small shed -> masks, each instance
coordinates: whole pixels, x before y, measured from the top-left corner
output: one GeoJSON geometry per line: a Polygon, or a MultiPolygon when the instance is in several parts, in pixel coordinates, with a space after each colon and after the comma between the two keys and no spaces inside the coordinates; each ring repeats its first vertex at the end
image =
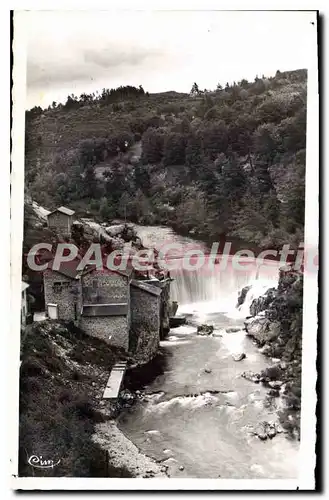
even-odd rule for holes
{"type": "Polygon", "coordinates": [[[71,229],[73,221],[73,216],[75,212],[67,207],[61,206],[48,214],[47,218],[48,226],[51,230],[58,232],[62,234],[69,235],[71,234],[71,229]]]}

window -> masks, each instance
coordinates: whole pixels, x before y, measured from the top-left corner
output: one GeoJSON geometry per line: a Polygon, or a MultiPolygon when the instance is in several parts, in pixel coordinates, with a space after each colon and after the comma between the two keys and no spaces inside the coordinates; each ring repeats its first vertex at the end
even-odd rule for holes
{"type": "Polygon", "coordinates": [[[68,289],[70,285],[70,282],[68,281],[61,281],[63,282],[58,281],[53,283],[53,291],[56,293],[61,293],[64,289],[68,289]]]}
{"type": "Polygon", "coordinates": [[[54,282],[53,285],[53,291],[56,293],[60,293],[62,290],[62,283],[60,282],[54,282]]]}

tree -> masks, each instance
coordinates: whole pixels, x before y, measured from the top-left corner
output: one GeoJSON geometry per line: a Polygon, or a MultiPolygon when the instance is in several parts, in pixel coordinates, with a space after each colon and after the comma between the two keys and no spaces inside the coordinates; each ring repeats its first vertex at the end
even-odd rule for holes
{"type": "Polygon", "coordinates": [[[194,84],[192,86],[190,93],[193,95],[200,95],[200,91],[198,86],[196,82],[194,82],[194,84]]]}
{"type": "Polygon", "coordinates": [[[146,131],[143,135],[142,140],[142,150],[143,148],[142,159],[143,163],[147,163],[154,164],[161,162],[163,154],[164,144],[164,134],[160,130],[160,132],[153,128],[146,131]]]}
{"type": "Polygon", "coordinates": [[[126,192],[124,192],[121,196],[118,202],[117,207],[117,212],[119,217],[124,219],[125,221],[132,218],[134,214],[133,198],[131,195],[126,192]]]}
{"type": "Polygon", "coordinates": [[[189,186],[184,193],[183,199],[176,209],[176,217],[182,227],[186,230],[190,230],[201,227],[206,231],[208,222],[207,217],[207,205],[206,198],[205,194],[201,191],[195,186],[189,186]]]}
{"type": "Polygon", "coordinates": [[[243,196],[246,190],[246,177],[242,168],[240,164],[236,154],[231,154],[227,159],[226,163],[222,167],[220,177],[220,182],[222,194],[226,197],[227,201],[234,203],[238,202],[243,196]]]}
{"type": "Polygon", "coordinates": [[[136,193],[132,203],[134,218],[137,222],[142,223],[152,223],[154,219],[152,217],[152,211],[150,202],[141,190],[139,189],[136,193]]]}
{"type": "Polygon", "coordinates": [[[249,85],[250,85],[248,81],[246,79],[242,79],[239,85],[244,89],[248,89],[249,85]]]}
{"type": "Polygon", "coordinates": [[[97,187],[97,179],[96,179],[94,167],[92,165],[88,165],[85,170],[84,172],[83,179],[83,192],[85,197],[92,198],[98,198],[97,187]]]}
{"type": "Polygon", "coordinates": [[[110,171],[107,171],[105,174],[106,179],[105,189],[107,196],[107,198],[111,200],[114,206],[117,204],[121,196],[127,189],[128,183],[126,179],[126,175],[124,170],[124,166],[117,160],[112,163],[110,171]]]}
{"type": "Polygon", "coordinates": [[[278,137],[276,133],[276,127],[272,124],[266,123],[259,126],[255,131],[253,135],[253,149],[254,153],[262,156],[268,159],[273,159],[276,152],[276,148],[278,141],[278,137]]]}
{"type": "Polygon", "coordinates": [[[267,233],[273,229],[271,222],[265,217],[259,198],[255,196],[252,192],[247,192],[241,201],[241,206],[240,210],[236,212],[232,222],[232,235],[246,241],[254,242],[261,246],[267,233]]]}
{"type": "Polygon", "coordinates": [[[217,119],[219,116],[218,109],[214,106],[208,110],[205,114],[204,117],[205,121],[211,121],[217,119]]]}
{"type": "Polygon", "coordinates": [[[178,133],[171,133],[165,136],[164,146],[163,163],[165,165],[184,165],[185,161],[186,136],[182,134],[178,133]]]}
{"type": "Polygon", "coordinates": [[[107,221],[115,216],[115,213],[112,207],[109,203],[109,200],[105,197],[104,196],[101,200],[100,205],[100,210],[99,208],[100,216],[106,221],[107,221]]]}
{"type": "Polygon", "coordinates": [[[204,155],[208,157],[212,160],[215,160],[218,154],[223,152],[224,153],[227,151],[228,141],[227,127],[223,121],[215,123],[203,128],[201,132],[202,136],[203,149],[204,155]]]}
{"type": "Polygon", "coordinates": [[[135,185],[137,189],[141,189],[147,196],[148,194],[151,186],[150,177],[149,171],[150,167],[149,165],[145,165],[140,162],[135,166],[134,175],[134,179],[135,185]]]}
{"type": "Polygon", "coordinates": [[[77,109],[80,105],[78,100],[77,97],[74,96],[74,94],[72,94],[67,97],[67,100],[64,106],[64,108],[69,109],[77,109]]]}
{"type": "Polygon", "coordinates": [[[253,164],[254,170],[254,174],[255,178],[254,183],[257,184],[258,191],[263,194],[268,193],[273,187],[269,171],[269,165],[267,161],[257,157],[253,164]]]}
{"type": "Polygon", "coordinates": [[[188,136],[185,152],[185,163],[190,167],[194,167],[198,165],[201,166],[202,162],[203,155],[202,148],[202,140],[200,135],[192,134],[188,136]]]}

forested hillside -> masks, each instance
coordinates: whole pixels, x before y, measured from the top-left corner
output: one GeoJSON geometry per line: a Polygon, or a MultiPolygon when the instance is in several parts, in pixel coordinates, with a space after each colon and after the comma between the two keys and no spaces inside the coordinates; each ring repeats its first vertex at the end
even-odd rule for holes
{"type": "Polygon", "coordinates": [[[306,70],[278,73],[272,78],[256,78],[254,82],[243,81],[222,88],[219,84],[216,90],[200,90],[195,82],[189,95],[172,92],[149,94],[141,87],[121,87],[90,95],[69,96],[65,104],[54,104],[45,110],[36,107],[26,113],[26,191],[33,199],[50,209],[58,205],[68,205],[76,209],[80,216],[89,212],[103,220],[122,218],[146,224],[168,224],[180,231],[198,234],[214,239],[224,234],[251,242],[263,247],[278,247],[285,243],[299,244],[303,239],[305,166],[307,77],[306,70]]]}

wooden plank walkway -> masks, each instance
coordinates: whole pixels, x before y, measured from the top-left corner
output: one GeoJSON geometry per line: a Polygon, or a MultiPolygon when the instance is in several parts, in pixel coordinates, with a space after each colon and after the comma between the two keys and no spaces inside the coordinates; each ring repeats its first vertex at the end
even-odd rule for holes
{"type": "Polygon", "coordinates": [[[127,361],[122,361],[115,364],[111,372],[105,389],[103,395],[103,399],[117,399],[126,369],[127,361]]]}

